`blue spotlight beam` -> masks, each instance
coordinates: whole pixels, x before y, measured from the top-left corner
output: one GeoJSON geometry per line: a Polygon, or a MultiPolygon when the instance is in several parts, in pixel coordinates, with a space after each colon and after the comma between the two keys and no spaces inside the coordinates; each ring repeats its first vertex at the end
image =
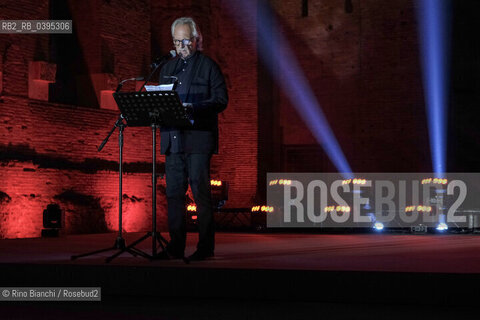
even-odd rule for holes
{"type": "MultiPolygon", "coordinates": [[[[318,142],[323,148],[339,172],[347,179],[353,178],[352,171],[314,94],[298,62],[285,37],[278,29],[279,25],[266,1],[260,0],[257,8],[257,1],[249,0],[228,0],[228,6],[232,15],[236,18],[242,28],[257,24],[258,34],[258,51],[263,62],[275,80],[286,94],[286,95],[318,142]]],[[[243,29],[247,37],[252,34],[250,29],[243,29]]],[[[254,37],[250,37],[251,42],[255,41],[254,37]]]]}
{"type": "Polygon", "coordinates": [[[417,14],[419,26],[419,36],[421,47],[421,58],[423,69],[423,82],[425,93],[425,99],[429,130],[429,134],[433,171],[438,177],[443,178],[446,170],[446,145],[447,123],[446,117],[447,109],[448,91],[447,87],[448,71],[448,15],[449,0],[419,0],[417,14]]]}

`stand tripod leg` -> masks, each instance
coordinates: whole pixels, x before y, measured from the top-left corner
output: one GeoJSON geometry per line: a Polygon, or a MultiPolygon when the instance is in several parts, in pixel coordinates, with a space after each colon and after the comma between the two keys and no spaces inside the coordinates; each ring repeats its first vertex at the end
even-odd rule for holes
{"type": "Polygon", "coordinates": [[[135,248],[134,246],[146,239],[150,236],[150,233],[148,233],[142,237],[123,249],[119,251],[113,255],[107,258],[106,261],[107,263],[111,261],[120,255],[125,252],[130,252],[128,253],[134,252],[138,255],[148,259],[152,258],[150,256],[139,249],[135,248]]]}
{"type": "MultiPolygon", "coordinates": [[[[125,240],[124,238],[119,236],[116,240],[115,244],[111,247],[106,248],[78,255],[75,255],[71,256],[71,260],[75,260],[75,259],[83,257],[97,254],[113,250],[121,250],[122,253],[126,249],[125,240]]],[[[131,254],[135,256],[137,255],[137,253],[132,251],[131,254]]]]}
{"type": "Polygon", "coordinates": [[[153,259],[158,258],[159,254],[157,251],[157,243],[164,253],[168,244],[167,240],[158,232],[156,230],[156,185],[157,181],[156,170],[156,133],[157,125],[153,123],[151,126],[152,128],[152,232],[148,233],[144,236],[136,241],[127,248],[137,250],[134,246],[139,243],[151,236],[152,238],[152,251],[151,256],[141,251],[143,256],[149,259],[153,259]]]}
{"type": "Polygon", "coordinates": [[[155,232],[155,238],[159,245],[162,249],[164,252],[166,249],[167,244],[168,246],[168,242],[159,232],[155,232]]]}

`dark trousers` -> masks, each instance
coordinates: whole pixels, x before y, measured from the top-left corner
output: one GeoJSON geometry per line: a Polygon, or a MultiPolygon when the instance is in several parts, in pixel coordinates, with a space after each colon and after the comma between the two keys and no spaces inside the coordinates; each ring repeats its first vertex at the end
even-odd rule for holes
{"type": "Polygon", "coordinates": [[[197,245],[197,250],[207,253],[213,253],[214,249],[214,224],[211,195],[210,174],[210,164],[211,154],[200,154],[170,153],[166,155],[165,171],[166,169],[166,193],[168,205],[168,221],[170,237],[170,242],[167,248],[170,253],[176,255],[183,255],[186,244],[186,220],[185,209],[186,194],[189,182],[191,187],[195,203],[197,207],[197,223],[199,234],[199,241],[197,245]]]}

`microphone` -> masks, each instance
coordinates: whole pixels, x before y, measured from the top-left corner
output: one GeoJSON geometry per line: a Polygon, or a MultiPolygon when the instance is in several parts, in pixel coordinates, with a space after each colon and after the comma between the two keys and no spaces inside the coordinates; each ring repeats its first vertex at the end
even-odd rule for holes
{"type": "Polygon", "coordinates": [[[131,78],[123,80],[119,83],[115,91],[115,92],[119,92],[123,86],[125,82],[130,81],[140,81],[144,80],[144,77],[138,77],[136,78],[131,78]]]}
{"type": "Polygon", "coordinates": [[[175,50],[171,50],[168,54],[162,57],[156,58],[152,64],[151,65],[151,66],[153,70],[150,74],[146,79],[144,83],[138,92],[141,92],[145,86],[157,70],[164,62],[171,58],[176,56],[176,52],[175,50]]]}
{"type": "Polygon", "coordinates": [[[151,67],[152,69],[155,68],[159,65],[165,61],[170,59],[171,58],[176,57],[176,55],[177,55],[175,50],[171,50],[167,55],[160,57],[158,57],[152,62],[151,67]]]}

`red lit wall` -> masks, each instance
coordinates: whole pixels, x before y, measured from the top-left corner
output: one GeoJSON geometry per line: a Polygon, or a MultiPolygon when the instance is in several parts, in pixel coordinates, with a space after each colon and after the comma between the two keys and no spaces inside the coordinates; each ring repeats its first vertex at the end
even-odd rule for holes
{"type": "MultiPolygon", "coordinates": [[[[169,26],[175,17],[188,14],[194,9],[200,8],[190,1],[177,1],[173,8],[161,8],[163,2],[151,1],[68,1],[78,41],[78,51],[83,68],[70,80],[86,90],[78,97],[80,105],[55,102],[55,92],[49,91],[49,78],[59,67],[48,63],[51,52],[49,35],[0,35],[0,238],[39,237],[42,227],[42,213],[48,203],[59,203],[65,214],[65,233],[89,233],[118,230],[118,145],[116,132],[101,153],[96,150],[114,123],[118,114],[116,110],[102,109],[101,90],[114,90],[118,80],[143,75],[149,70],[153,44],[162,54],[172,49],[163,42],[171,38],[169,26]],[[47,83],[31,89],[32,70],[29,66],[31,61],[42,61],[41,72],[35,75],[37,83],[47,83]]],[[[228,181],[230,185],[229,207],[249,207],[256,192],[257,126],[256,114],[257,102],[255,82],[245,82],[245,74],[256,75],[256,52],[254,46],[236,42],[241,32],[231,24],[222,31],[220,26],[230,19],[219,9],[220,3],[214,1],[202,4],[197,19],[205,35],[205,52],[217,60],[226,76],[230,98],[228,109],[220,116],[220,154],[213,157],[212,178],[228,181]]],[[[142,231],[151,229],[151,128],[127,128],[125,132],[123,192],[123,226],[125,231],[142,231]]],[[[7,1],[0,13],[0,19],[49,19],[49,1],[7,1]]],[[[166,230],[165,180],[159,179],[157,187],[157,220],[160,230],[166,230]]],[[[158,154],[158,169],[163,172],[164,158],[158,154]]],[[[133,84],[128,84],[124,90],[133,90],[133,84]]]]}

